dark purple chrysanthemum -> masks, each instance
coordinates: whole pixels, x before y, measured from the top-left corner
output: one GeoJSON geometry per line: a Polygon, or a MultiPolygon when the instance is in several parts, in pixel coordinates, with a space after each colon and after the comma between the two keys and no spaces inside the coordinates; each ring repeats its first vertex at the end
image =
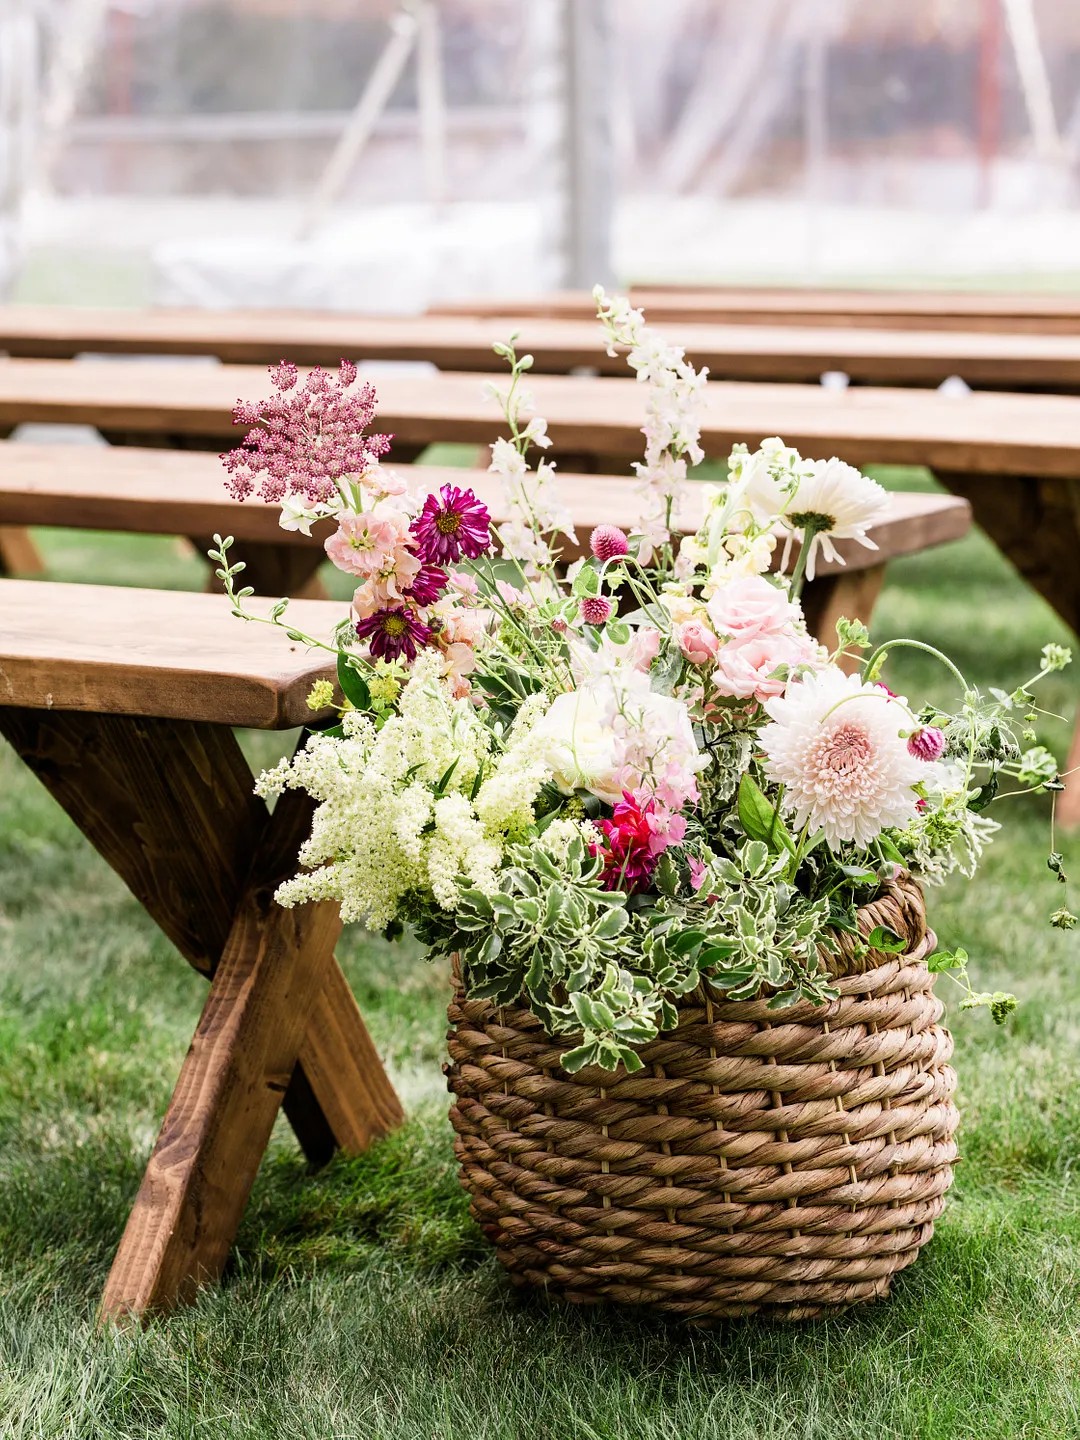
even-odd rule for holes
{"type": "Polygon", "coordinates": [[[403,656],[410,663],[415,660],[418,646],[426,646],[431,638],[431,630],[408,608],[400,606],[380,610],[355,624],[358,638],[368,641],[372,656],[379,659],[394,660],[403,656]]]}
{"type": "Polygon", "coordinates": [[[490,547],[490,514],[471,489],[463,491],[447,483],[437,494],[429,494],[421,512],[411,527],[422,559],[428,564],[441,565],[458,562],[463,555],[475,559],[490,547]]]}
{"type": "Polygon", "coordinates": [[[446,572],[437,566],[424,563],[406,594],[418,606],[425,607],[436,602],[446,589],[448,582],[446,572]]]}

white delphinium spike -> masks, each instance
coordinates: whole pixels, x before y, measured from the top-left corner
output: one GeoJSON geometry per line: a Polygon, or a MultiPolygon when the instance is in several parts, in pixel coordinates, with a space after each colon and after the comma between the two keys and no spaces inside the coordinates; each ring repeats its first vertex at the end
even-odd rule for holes
{"type": "Polygon", "coordinates": [[[643,541],[638,556],[647,562],[654,549],[670,541],[673,520],[677,517],[681,489],[689,467],[699,464],[704,457],[700,444],[700,424],[697,413],[698,395],[706,383],[708,371],[690,366],[681,347],[667,343],[645,323],[643,311],[633,308],[625,297],[609,297],[600,285],[592,292],[607,341],[607,354],[616,355],[621,347],[627,351],[627,362],[639,381],[649,386],[646,423],[642,430],[646,439],[645,462],[635,464],[647,509],[639,532],[643,541]]]}

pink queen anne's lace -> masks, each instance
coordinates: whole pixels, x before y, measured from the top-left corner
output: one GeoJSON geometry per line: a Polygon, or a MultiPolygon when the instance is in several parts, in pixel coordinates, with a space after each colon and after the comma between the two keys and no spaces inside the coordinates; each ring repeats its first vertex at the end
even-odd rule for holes
{"type": "Polygon", "coordinates": [[[389,450],[392,437],[384,434],[362,434],[375,415],[377,393],[369,382],[354,388],[358,373],[355,365],[343,359],[336,377],[321,368],[314,368],[300,387],[297,365],[284,361],[268,370],[275,392],[269,399],[253,403],[237,400],[232,423],[251,427],[242,444],[220,457],[228,473],[226,485],[236,500],[244,500],[256,492],[267,502],[278,503],[288,494],[302,495],[310,506],[328,502],[336,495],[341,477],[361,475],[372,469],[389,450]]]}

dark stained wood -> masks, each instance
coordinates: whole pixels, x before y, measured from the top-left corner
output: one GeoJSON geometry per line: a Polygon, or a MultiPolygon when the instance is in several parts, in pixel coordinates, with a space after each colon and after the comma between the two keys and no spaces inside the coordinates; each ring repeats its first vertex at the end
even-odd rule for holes
{"type": "Polygon", "coordinates": [[[275,904],[274,889],[294,871],[297,848],[309,833],[313,802],[299,791],[283,796],[261,840],[195,1035],[113,1264],[102,1301],[103,1317],[142,1316],[191,1299],[198,1286],[217,1277],[221,1272],[289,1081],[315,1001],[333,962],[332,951],[341,927],[338,908],[328,901],[287,910],[275,904]]]}
{"type": "MultiPolygon", "coordinates": [[[[810,455],[836,454],[853,463],[919,464],[972,473],[1080,476],[1080,397],[976,393],[959,397],[900,389],[857,388],[839,392],[815,386],[717,382],[704,393],[702,439],[707,453],[721,455],[737,440],[753,445],[775,433],[810,455]]],[[[268,389],[265,374],[241,366],[191,367],[123,362],[73,365],[54,361],[10,360],[0,362],[0,426],[11,419],[90,424],[137,435],[182,435],[223,442],[240,438],[230,422],[235,399],[260,399],[268,389]]],[[[547,418],[557,451],[632,459],[640,457],[647,392],[632,380],[536,375],[529,382],[538,412],[547,418]]],[[[445,441],[486,445],[501,431],[500,418],[476,374],[445,373],[437,376],[380,376],[378,424],[407,446],[445,441]]]]}
{"type": "MultiPolygon", "coordinates": [[[[296,727],[310,718],[305,699],[315,678],[333,673],[324,651],[309,651],[274,627],[234,619],[224,596],[14,580],[0,581],[0,705],[177,718],[267,729],[296,727]]],[[[297,625],[316,637],[327,638],[342,617],[342,606],[310,600],[294,602],[289,612],[297,625]]]]}
{"type": "MultiPolygon", "coordinates": [[[[803,596],[804,611],[810,632],[832,651],[839,645],[835,626],[841,618],[860,620],[869,628],[876,603],[884,583],[886,567],[881,562],[858,570],[842,571],[819,577],[806,586],[803,596]]],[[[838,662],[849,672],[857,668],[859,661],[857,657],[838,662]]]]}
{"type": "MultiPolygon", "coordinates": [[[[314,539],[280,529],[277,508],[256,501],[236,502],[225,493],[219,460],[206,454],[80,446],[18,444],[0,448],[0,521],[199,536],[230,534],[237,538],[237,552],[249,564],[249,583],[267,595],[293,594],[318,556],[328,527],[316,527],[314,539]],[[262,569],[262,549],[302,553],[304,562],[298,571],[289,571],[287,559],[273,559],[262,569]]],[[[921,494],[894,495],[890,516],[873,530],[883,559],[961,538],[970,522],[967,506],[953,498],[921,494]]],[[[605,522],[631,527],[641,516],[641,499],[627,478],[557,472],[555,483],[560,502],[571,512],[580,543],[567,549],[568,559],[580,553],[592,529],[605,522]]],[[[447,482],[471,487],[500,524],[510,517],[499,479],[486,471],[424,465],[409,473],[413,483],[435,489],[447,482]]],[[[691,483],[679,525],[685,533],[695,532],[704,514],[703,491],[691,483]]],[[[872,563],[872,552],[841,541],[840,550],[850,566],[872,563]]],[[[192,543],[204,554],[209,542],[198,538],[192,543]]]]}
{"type": "MultiPolygon", "coordinates": [[[[26,358],[69,358],[84,352],[119,354],[204,355],[233,363],[270,365],[287,356],[297,364],[335,366],[340,359],[427,362],[443,370],[504,371],[505,365],[491,345],[516,333],[519,352],[534,355],[534,373],[564,374],[582,367],[613,376],[626,374],[624,357],[605,353],[594,312],[563,318],[514,313],[386,317],[289,311],[129,310],[18,305],[0,307],[0,351],[26,358]]],[[[690,314],[662,320],[670,336],[717,379],[816,382],[825,370],[844,370],[855,382],[894,385],[935,385],[951,374],[961,374],[969,384],[1001,389],[1031,388],[1076,390],[1080,385],[1080,324],[1072,335],[1033,335],[939,329],[905,330],[813,325],[813,308],[795,325],[790,308],[778,308],[770,325],[768,308],[753,318],[759,323],[736,325],[690,314]]],[[[657,294],[649,299],[650,318],[681,298],[657,294]]],[[[926,311],[901,312],[914,322],[926,311]]]]}

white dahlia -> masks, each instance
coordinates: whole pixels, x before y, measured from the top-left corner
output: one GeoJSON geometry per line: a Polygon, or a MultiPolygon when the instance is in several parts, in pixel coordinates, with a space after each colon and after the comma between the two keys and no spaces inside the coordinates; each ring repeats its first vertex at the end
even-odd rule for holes
{"type": "Polygon", "coordinates": [[[818,550],[829,561],[843,562],[833,542],[838,539],[852,539],[867,548],[878,549],[877,544],[866,536],[866,528],[882,518],[888,509],[888,494],[878,483],[845,462],[834,459],[814,462],[800,478],[798,486],[785,515],[785,524],[802,536],[810,523],[817,527],[811,543],[806,569],[807,578],[813,580],[818,550]]]}
{"type": "Polygon", "coordinates": [[[885,829],[907,826],[915,817],[917,797],[911,787],[926,775],[926,765],[910,754],[902,733],[911,730],[912,718],[903,697],[891,697],[883,687],[865,683],[833,666],[788,686],[785,696],[766,701],[764,707],[771,720],[760,732],[767,778],[784,786],[782,806],[800,828],[808,822],[812,831],[822,829],[831,847],[849,841],[865,847],[885,829]]]}

